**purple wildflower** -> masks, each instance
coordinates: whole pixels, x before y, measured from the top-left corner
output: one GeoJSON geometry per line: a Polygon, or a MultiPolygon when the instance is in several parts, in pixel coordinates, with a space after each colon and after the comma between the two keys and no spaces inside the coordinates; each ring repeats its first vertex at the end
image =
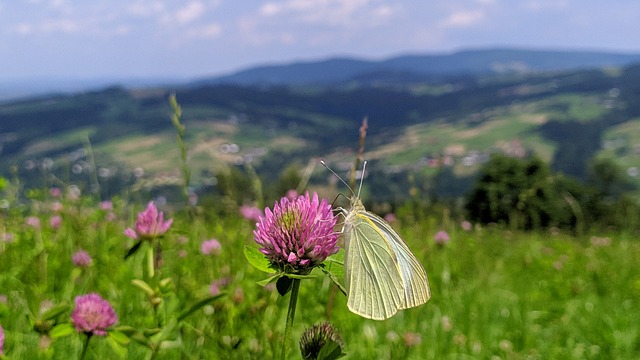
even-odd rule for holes
{"type": "Polygon", "coordinates": [[[110,222],[112,222],[116,220],[117,218],[116,214],[112,212],[110,212],[106,214],[105,219],[106,220],[110,222]]]}
{"type": "Polygon", "coordinates": [[[116,323],[118,319],[114,310],[108,301],[103,299],[98,294],[92,293],[85,295],[76,297],[75,302],[76,305],[71,315],[72,321],[78,332],[83,332],[89,335],[105,336],[107,329],[116,323]]]}
{"type": "Polygon", "coordinates": [[[341,354],[344,346],[342,338],[335,328],[328,321],[323,323],[314,325],[311,327],[306,329],[301,336],[299,344],[303,360],[304,359],[317,359],[323,347],[330,341],[337,344],[341,354]]]}
{"type": "Polygon", "coordinates": [[[211,284],[209,290],[210,294],[214,296],[220,294],[221,288],[226,287],[229,283],[229,279],[227,278],[221,278],[223,279],[213,280],[211,284]]]}
{"type": "Polygon", "coordinates": [[[406,332],[403,336],[405,346],[410,347],[415,347],[421,344],[422,340],[420,333],[410,332],[406,332]]]}
{"type": "Polygon", "coordinates": [[[113,209],[113,205],[112,201],[101,201],[100,204],[100,209],[103,210],[108,211],[112,211],[113,209]]]}
{"type": "Polygon", "coordinates": [[[442,230],[441,230],[437,232],[434,237],[434,240],[437,245],[442,246],[449,242],[450,241],[450,237],[448,233],[446,231],[442,230]]]}
{"type": "Polygon", "coordinates": [[[135,230],[131,228],[127,228],[124,232],[125,235],[136,240],[141,239],[151,239],[163,235],[170,227],[174,219],[170,219],[164,222],[164,213],[158,210],[154,202],[149,202],[149,203],[146,209],[138,214],[136,223],[135,224],[135,230]]]}
{"type": "Polygon", "coordinates": [[[388,222],[388,223],[392,223],[396,221],[397,219],[395,214],[393,213],[388,213],[384,216],[384,220],[388,222]]]}
{"type": "Polygon", "coordinates": [[[34,216],[30,216],[25,219],[27,225],[35,229],[40,229],[41,223],[40,225],[40,220],[38,217],[34,216]]]}
{"type": "Polygon", "coordinates": [[[75,253],[74,253],[72,257],[72,261],[76,266],[83,267],[87,267],[92,264],[92,259],[90,255],[84,250],[80,250],[75,253]]]}
{"type": "Polygon", "coordinates": [[[201,253],[205,255],[216,254],[220,252],[221,245],[218,240],[214,239],[209,239],[211,240],[204,241],[202,242],[201,247],[201,253]]]}
{"type": "Polygon", "coordinates": [[[4,354],[4,347],[5,337],[4,330],[0,324],[0,355],[4,354]]]}
{"type": "Polygon", "coordinates": [[[339,234],[333,230],[337,220],[333,213],[330,205],[324,198],[320,202],[315,192],[312,199],[308,194],[298,196],[295,200],[285,197],[274,204],[273,210],[265,208],[265,216],[261,217],[254,232],[255,240],[261,246],[260,250],[270,261],[273,267],[279,270],[298,273],[307,273],[314,267],[320,264],[330,255],[337,253],[339,249],[336,244],[339,234]]]}
{"type": "Polygon", "coordinates": [[[62,192],[62,190],[61,189],[57,187],[54,187],[50,189],[50,195],[57,198],[61,196],[62,192]]]}
{"type": "Polygon", "coordinates": [[[13,241],[14,240],[14,236],[12,233],[4,232],[5,233],[0,233],[0,241],[3,241],[9,243],[13,241]]]}
{"type": "Polygon", "coordinates": [[[59,215],[53,215],[49,220],[50,227],[55,230],[59,229],[62,223],[62,217],[59,215]]]}
{"type": "Polygon", "coordinates": [[[51,206],[52,211],[56,212],[57,213],[61,212],[64,208],[64,205],[58,201],[56,201],[52,203],[51,206]]]}
{"type": "Polygon", "coordinates": [[[216,295],[220,294],[220,283],[219,285],[218,281],[213,281],[210,286],[209,291],[212,296],[216,296],[216,295]]]}
{"type": "Polygon", "coordinates": [[[461,222],[461,226],[464,231],[468,231],[472,230],[473,226],[473,224],[467,220],[465,220],[461,222]]]}
{"type": "Polygon", "coordinates": [[[259,208],[246,205],[242,205],[239,210],[241,214],[245,219],[257,222],[263,214],[262,210],[259,209],[259,208]]]}

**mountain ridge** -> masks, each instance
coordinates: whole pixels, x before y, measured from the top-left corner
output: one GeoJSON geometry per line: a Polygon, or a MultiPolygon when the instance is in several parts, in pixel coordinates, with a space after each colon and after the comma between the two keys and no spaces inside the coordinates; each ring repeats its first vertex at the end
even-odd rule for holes
{"type": "Polygon", "coordinates": [[[562,71],[572,69],[579,69],[628,66],[634,63],[640,63],[640,54],[602,51],[576,50],[544,50],[505,48],[496,48],[492,49],[475,49],[463,50],[447,54],[413,54],[401,55],[381,60],[368,60],[351,57],[333,57],[321,60],[298,61],[281,64],[261,65],[252,67],[226,75],[199,79],[191,83],[193,85],[226,84],[249,85],[282,85],[286,86],[339,83],[346,82],[369,72],[392,71],[399,71],[423,75],[458,75],[462,74],[481,75],[509,72],[526,73],[544,71],[562,71]]]}

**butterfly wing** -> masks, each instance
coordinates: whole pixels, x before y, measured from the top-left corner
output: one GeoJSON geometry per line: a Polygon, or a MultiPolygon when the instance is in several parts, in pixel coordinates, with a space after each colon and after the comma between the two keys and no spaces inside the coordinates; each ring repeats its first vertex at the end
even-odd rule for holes
{"type": "Polygon", "coordinates": [[[368,211],[361,214],[377,228],[391,248],[396,257],[402,279],[403,287],[403,300],[399,309],[404,309],[414,307],[426,303],[430,297],[430,291],[427,276],[424,268],[399,235],[387,222],[376,215],[368,211]]]}
{"type": "Polygon", "coordinates": [[[404,307],[405,299],[403,281],[398,261],[393,248],[378,227],[365,213],[353,209],[346,215],[344,232],[345,240],[345,281],[348,292],[347,306],[353,312],[364,317],[377,320],[381,320],[391,317],[400,309],[404,307]]]}

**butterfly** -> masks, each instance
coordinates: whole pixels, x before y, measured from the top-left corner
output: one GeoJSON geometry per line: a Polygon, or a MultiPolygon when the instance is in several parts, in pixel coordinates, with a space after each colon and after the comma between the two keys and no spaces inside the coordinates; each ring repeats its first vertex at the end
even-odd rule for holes
{"type": "MultiPolygon", "coordinates": [[[[349,187],[352,194],[349,209],[340,209],[345,219],[342,232],[345,244],[345,283],[347,290],[347,305],[350,311],[366,318],[377,320],[384,320],[394,315],[399,310],[415,307],[427,302],[431,296],[426,271],[396,231],[384,220],[375,214],[366,210],[359,196],[362,185],[362,180],[357,194],[349,187]]],[[[335,172],[322,163],[348,187],[348,185],[335,172]]],[[[364,176],[365,161],[362,172],[364,176]]]]}

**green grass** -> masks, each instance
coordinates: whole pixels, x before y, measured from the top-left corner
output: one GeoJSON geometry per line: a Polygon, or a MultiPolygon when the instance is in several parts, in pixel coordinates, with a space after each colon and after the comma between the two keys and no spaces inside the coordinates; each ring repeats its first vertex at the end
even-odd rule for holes
{"type": "Polygon", "coordinates": [[[568,94],[557,95],[534,103],[539,110],[546,113],[555,120],[576,120],[586,122],[598,119],[609,111],[603,103],[609,96],[605,93],[600,95],[568,94]]]}
{"type": "Polygon", "coordinates": [[[498,108],[486,111],[485,119],[478,123],[468,120],[419,124],[408,126],[401,136],[391,141],[387,139],[384,145],[369,151],[369,158],[379,158],[392,165],[412,165],[425,156],[450,154],[459,160],[471,151],[489,152],[496,151],[504,151],[512,145],[514,141],[520,141],[525,148],[532,151],[546,161],[551,161],[556,146],[551,142],[541,137],[535,130],[542,124],[548,120],[547,115],[539,112],[532,104],[518,105],[498,108]]]}
{"type": "Polygon", "coordinates": [[[639,119],[631,119],[631,120],[611,128],[604,133],[602,142],[605,146],[598,155],[599,156],[615,160],[618,164],[624,168],[635,166],[640,168],[640,156],[637,152],[640,147],[640,123],[639,119]]]}
{"type": "MultiPolygon", "coordinates": [[[[640,299],[640,241],[629,234],[608,234],[609,240],[579,239],[561,234],[511,232],[495,226],[466,232],[453,225],[447,228],[453,240],[440,249],[432,241],[438,219],[416,218],[400,210],[399,223],[394,225],[427,269],[433,298],[423,306],[402,311],[387,321],[378,322],[361,318],[347,311],[345,297],[324,277],[302,281],[293,333],[295,341],[291,358],[298,358],[297,341],[304,328],[329,318],[345,340],[348,359],[489,359],[630,359],[640,357],[640,299]]],[[[12,359],[65,359],[79,356],[83,342],[77,333],[48,341],[37,334],[27,320],[27,313],[38,314],[44,307],[62,304],[72,305],[75,296],[96,291],[112,303],[119,317],[119,325],[140,329],[156,327],[163,317],[155,314],[146,296],[130,280],[144,278],[144,252],[138,253],[124,261],[123,256],[132,243],[121,231],[132,223],[146,200],[130,205],[116,200],[114,220],[86,199],[64,202],[62,227],[56,231],[47,224],[52,213],[50,200],[34,203],[25,214],[12,210],[0,214],[0,233],[12,233],[13,241],[0,243],[0,295],[6,295],[6,301],[0,301],[0,322],[6,333],[5,353],[12,359]],[[93,256],[93,265],[85,270],[74,267],[70,256],[81,247],[93,256]],[[39,216],[43,227],[38,230],[25,225],[25,215],[39,216]]],[[[174,288],[163,298],[167,316],[183,310],[208,294],[210,282],[224,278],[223,296],[188,317],[170,336],[170,346],[159,351],[157,359],[271,359],[280,351],[288,301],[270,287],[264,289],[255,283],[269,276],[249,266],[242,253],[245,245],[253,246],[253,223],[239,218],[232,207],[227,215],[214,215],[210,209],[201,209],[193,219],[181,212],[171,214],[175,219],[171,230],[162,240],[163,263],[158,269],[161,278],[172,278],[174,288]],[[221,254],[207,257],[199,252],[200,242],[216,237],[222,244],[221,254]]],[[[149,358],[150,351],[135,341],[115,348],[106,338],[94,338],[87,358],[149,358]]],[[[68,322],[70,310],[59,317],[59,322],[68,322]]]]}

